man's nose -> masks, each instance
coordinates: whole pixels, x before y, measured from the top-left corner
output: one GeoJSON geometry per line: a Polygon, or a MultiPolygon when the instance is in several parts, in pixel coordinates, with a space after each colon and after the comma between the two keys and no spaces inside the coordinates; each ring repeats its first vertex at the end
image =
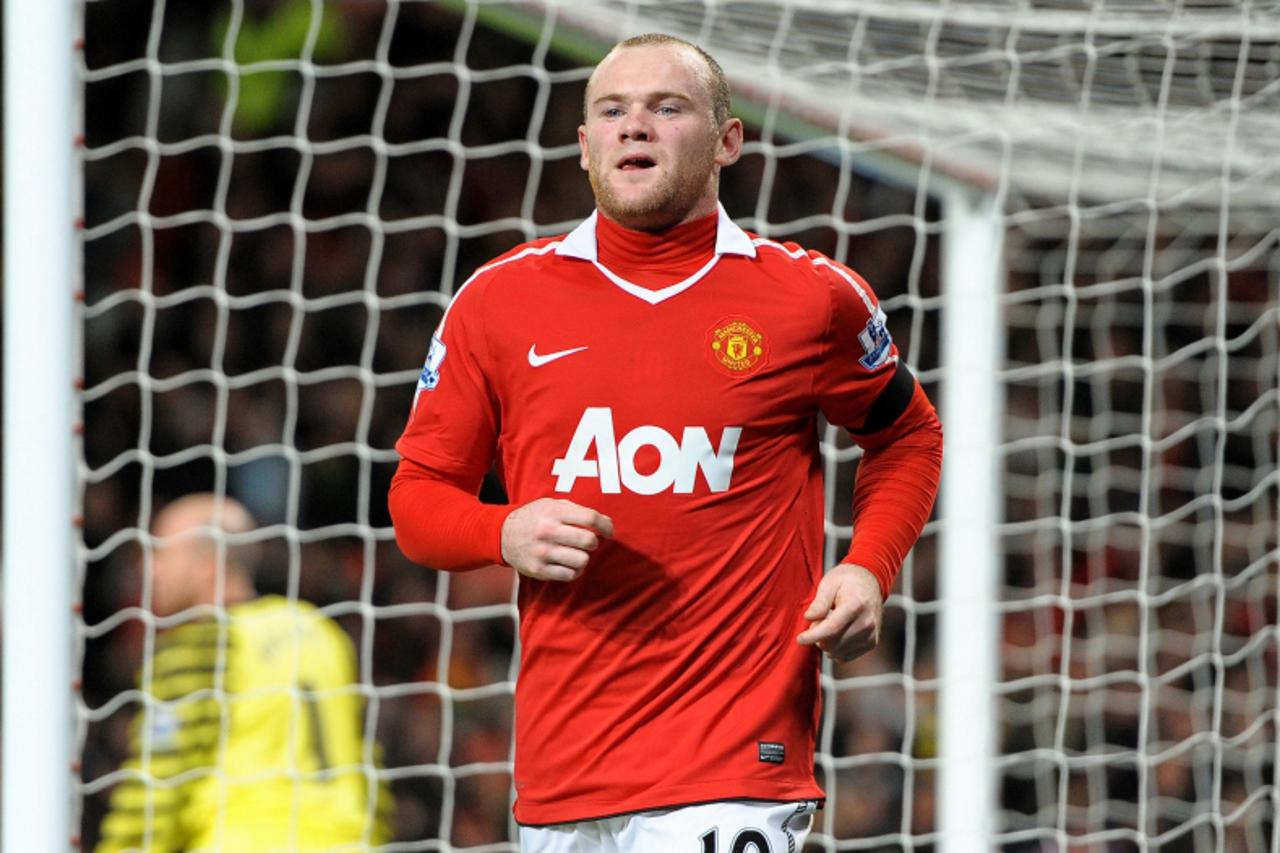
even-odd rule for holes
{"type": "Polygon", "coordinates": [[[627,114],[619,129],[620,137],[625,141],[647,141],[651,139],[653,130],[649,115],[646,110],[630,109],[627,114]]]}

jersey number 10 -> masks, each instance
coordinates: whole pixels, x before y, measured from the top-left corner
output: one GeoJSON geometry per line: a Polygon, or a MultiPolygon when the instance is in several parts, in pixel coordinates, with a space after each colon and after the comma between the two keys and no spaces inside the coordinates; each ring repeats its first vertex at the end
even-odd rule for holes
{"type": "MultiPolygon", "coordinates": [[[[771,849],[766,835],[758,829],[750,828],[739,831],[735,836],[729,853],[771,853],[771,849]]],[[[701,848],[701,853],[718,853],[718,828],[713,828],[700,836],[701,848]]]]}

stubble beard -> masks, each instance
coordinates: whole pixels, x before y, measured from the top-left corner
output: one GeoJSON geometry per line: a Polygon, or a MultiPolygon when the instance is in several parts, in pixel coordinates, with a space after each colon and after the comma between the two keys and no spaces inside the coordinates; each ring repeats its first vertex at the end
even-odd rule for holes
{"type": "Polygon", "coordinates": [[[682,222],[703,197],[714,167],[714,149],[709,147],[697,162],[667,173],[659,183],[641,196],[626,200],[619,197],[608,179],[613,168],[593,160],[588,176],[598,207],[604,215],[621,225],[635,230],[652,232],[664,230],[682,222]]]}

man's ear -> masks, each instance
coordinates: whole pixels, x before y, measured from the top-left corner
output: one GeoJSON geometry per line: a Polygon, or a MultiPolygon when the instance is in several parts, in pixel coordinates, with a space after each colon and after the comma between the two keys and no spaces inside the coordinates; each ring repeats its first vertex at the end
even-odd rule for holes
{"type": "Polygon", "coordinates": [[[217,583],[219,571],[219,564],[217,548],[211,544],[207,554],[201,554],[200,561],[195,569],[196,579],[201,595],[201,603],[217,604],[217,583]]]}
{"type": "Polygon", "coordinates": [[[741,120],[737,118],[730,118],[720,126],[716,158],[715,159],[716,164],[722,167],[729,166],[737,162],[741,155],[744,141],[744,129],[741,120]]]}
{"type": "Polygon", "coordinates": [[[578,142],[580,150],[580,168],[584,171],[589,171],[589,156],[586,132],[585,124],[578,126],[578,142]]]}

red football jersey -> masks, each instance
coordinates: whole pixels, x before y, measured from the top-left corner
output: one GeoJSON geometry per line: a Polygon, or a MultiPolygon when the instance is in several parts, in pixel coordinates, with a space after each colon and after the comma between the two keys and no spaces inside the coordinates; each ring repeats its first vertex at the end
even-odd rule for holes
{"type": "Polygon", "coordinates": [[[434,469],[477,479],[496,462],[513,505],[548,496],[568,499],[611,516],[616,534],[595,552],[582,576],[569,584],[519,578],[522,659],[516,694],[515,815],[522,824],[549,824],[728,798],[791,800],[820,798],[812,763],[819,712],[820,652],[794,640],[809,624],[801,617],[821,577],[824,509],[816,417],[858,429],[894,372],[897,355],[873,292],[855,273],[820,254],[750,235],[719,210],[713,255],[693,276],[661,288],[636,285],[599,262],[595,214],[566,236],[525,243],[481,269],[458,291],[433,340],[408,426],[396,447],[403,456],[434,469]]]}

